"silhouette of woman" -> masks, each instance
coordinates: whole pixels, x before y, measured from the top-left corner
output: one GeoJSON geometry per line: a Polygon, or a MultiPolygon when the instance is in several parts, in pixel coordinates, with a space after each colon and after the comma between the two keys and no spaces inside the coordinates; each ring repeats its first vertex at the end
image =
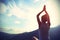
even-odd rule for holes
{"type": "Polygon", "coordinates": [[[39,30],[40,34],[39,34],[41,39],[38,40],[49,40],[48,37],[48,32],[50,28],[50,19],[48,14],[46,10],[46,7],[45,4],[43,10],[39,13],[37,15],[37,21],[39,26],[39,30]],[[41,22],[39,17],[40,15],[40,14],[44,11],[46,14],[41,17],[41,22]]]}

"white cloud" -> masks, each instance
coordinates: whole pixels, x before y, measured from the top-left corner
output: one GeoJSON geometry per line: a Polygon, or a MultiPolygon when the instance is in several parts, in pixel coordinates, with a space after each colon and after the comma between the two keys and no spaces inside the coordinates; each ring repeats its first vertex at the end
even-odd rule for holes
{"type": "Polygon", "coordinates": [[[14,14],[9,13],[9,14],[6,15],[10,17],[14,14]]]}
{"type": "Polygon", "coordinates": [[[34,0],[34,3],[38,2],[40,0],[34,0]]]}
{"type": "Polygon", "coordinates": [[[5,13],[7,9],[6,5],[4,3],[0,3],[0,13],[5,13]]]}
{"type": "Polygon", "coordinates": [[[28,28],[24,27],[4,27],[6,28],[2,28],[5,30],[2,31],[8,33],[12,34],[16,34],[21,33],[33,31],[31,29],[29,26],[28,28]],[[29,27],[30,29],[28,29],[29,27]]]}
{"type": "Polygon", "coordinates": [[[16,20],[14,23],[16,24],[20,24],[21,22],[16,20]]]}
{"type": "Polygon", "coordinates": [[[25,12],[20,9],[22,8],[17,7],[14,3],[14,5],[11,9],[9,6],[10,13],[11,13],[17,17],[21,18],[25,18],[26,17],[25,12]]]}

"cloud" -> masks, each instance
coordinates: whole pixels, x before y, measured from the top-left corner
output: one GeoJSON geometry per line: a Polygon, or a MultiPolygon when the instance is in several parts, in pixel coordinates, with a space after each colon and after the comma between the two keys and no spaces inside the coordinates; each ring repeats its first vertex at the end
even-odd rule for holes
{"type": "Polygon", "coordinates": [[[6,15],[10,17],[14,14],[9,13],[9,14],[6,15]]]}
{"type": "Polygon", "coordinates": [[[16,24],[20,24],[21,22],[16,20],[14,23],[16,24]]]}
{"type": "Polygon", "coordinates": [[[39,0],[34,0],[34,3],[39,2],[39,0]]]}
{"type": "Polygon", "coordinates": [[[30,32],[28,28],[24,27],[8,27],[10,28],[6,27],[4,29],[3,27],[3,32],[9,33],[12,34],[24,33],[24,32],[30,32]],[[28,30],[29,31],[27,31],[27,30],[28,30]]]}
{"type": "Polygon", "coordinates": [[[0,3],[0,13],[5,13],[7,11],[7,7],[4,3],[0,3]]]}

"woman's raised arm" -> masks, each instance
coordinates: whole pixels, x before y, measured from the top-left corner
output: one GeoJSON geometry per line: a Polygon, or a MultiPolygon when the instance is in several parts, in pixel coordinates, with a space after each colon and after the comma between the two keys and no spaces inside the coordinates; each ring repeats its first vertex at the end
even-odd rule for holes
{"type": "Polygon", "coordinates": [[[42,12],[46,10],[46,6],[44,4],[43,10],[39,13],[37,15],[37,20],[39,26],[41,23],[40,18],[39,17],[42,12]]]}
{"type": "Polygon", "coordinates": [[[50,25],[50,18],[46,10],[46,5],[44,5],[44,9],[42,10],[44,10],[46,14],[45,15],[47,16],[47,20],[49,27],[50,25]]]}

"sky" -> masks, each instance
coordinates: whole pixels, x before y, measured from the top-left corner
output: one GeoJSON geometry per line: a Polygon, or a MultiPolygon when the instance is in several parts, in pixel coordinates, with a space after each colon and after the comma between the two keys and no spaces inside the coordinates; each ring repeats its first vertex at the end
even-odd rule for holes
{"type": "MultiPolygon", "coordinates": [[[[59,25],[60,24],[59,20],[60,20],[59,18],[60,14],[59,16],[60,11],[59,13],[60,8],[59,4],[59,0],[0,0],[0,31],[2,31],[8,33],[15,34],[19,33],[28,32],[38,29],[38,23],[37,25],[36,15],[41,11],[42,11],[44,5],[46,5],[46,9],[50,17],[51,24],[50,28],[53,28],[59,25]]],[[[44,12],[43,11],[43,13],[44,13],[44,12]]]]}

